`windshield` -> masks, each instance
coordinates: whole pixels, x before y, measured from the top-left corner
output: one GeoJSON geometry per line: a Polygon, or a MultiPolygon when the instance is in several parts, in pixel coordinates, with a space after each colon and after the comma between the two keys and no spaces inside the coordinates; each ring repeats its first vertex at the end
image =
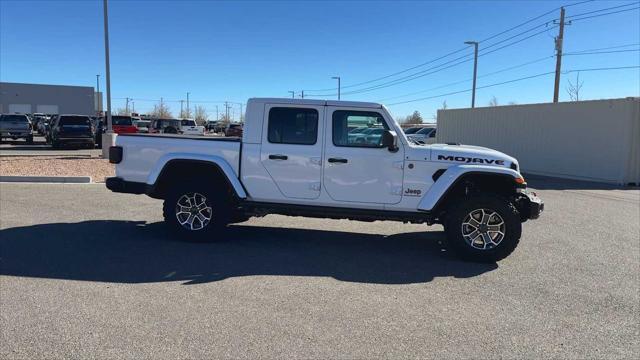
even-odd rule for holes
{"type": "Polygon", "coordinates": [[[233,124],[229,125],[229,128],[241,128],[241,125],[237,124],[233,124]]]}
{"type": "Polygon", "coordinates": [[[1,116],[0,117],[0,121],[23,122],[28,122],[28,119],[26,115],[3,115],[1,116]]]}
{"type": "Polygon", "coordinates": [[[60,119],[59,124],[64,126],[65,125],[81,125],[90,126],[90,118],[87,116],[62,116],[60,119]]]}
{"type": "Polygon", "coordinates": [[[405,134],[411,134],[415,133],[422,128],[411,127],[413,128],[408,128],[403,130],[405,134]]]}
{"type": "Polygon", "coordinates": [[[131,126],[132,124],[132,118],[127,116],[112,116],[112,125],[127,126],[131,126]]]}
{"type": "Polygon", "coordinates": [[[181,120],[181,125],[184,126],[197,126],[195,120],[181,120]]]}
{"type": "Polygon", "coordinates": [[[421,134],[428,135],[432,130],[433,132],[434,128],[424,128],[420,129],[420,130],[415,133],[417,134],[421,134]]]}
{"type": "Polygon", "coordinates": [[[137,121],[136,124],[137,127],[149,127],[150,123],[150,121],[144,121],[140,120],[142,121],[137,121]]]}

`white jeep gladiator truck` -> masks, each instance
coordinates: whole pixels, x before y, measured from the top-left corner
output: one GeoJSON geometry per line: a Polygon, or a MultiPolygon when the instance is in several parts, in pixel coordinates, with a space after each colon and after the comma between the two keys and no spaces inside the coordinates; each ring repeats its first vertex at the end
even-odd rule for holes
{"type": "Polygon", "coordinates": [[[209,239],[222,236],[224,227],[230,223],[246,221],[250,217],[274,214],[368,221],[385,220],[444,225],[448,244],[462,257],[473,261],[492,262],[504,258],[515,249],[521,236],[521,222],[539,217],[544,205],[535,194],[527,191],[517,160],[500,152],[486,148],[453,144],[417,144],[408,139],[384,106],[374,103],[296,99],[254,98],[247,102],[246,119],[242,138],[163,135],[121,134],[110,149],[110,161],[116,164],[116,176],[106,180],[106,187],[115,192],[141,194],[164,200],[163,215],[169,227],[185,239],[209,239]],[[352,129],[366,127],[378,129],[362,139],[348,135],[352,129]]]}

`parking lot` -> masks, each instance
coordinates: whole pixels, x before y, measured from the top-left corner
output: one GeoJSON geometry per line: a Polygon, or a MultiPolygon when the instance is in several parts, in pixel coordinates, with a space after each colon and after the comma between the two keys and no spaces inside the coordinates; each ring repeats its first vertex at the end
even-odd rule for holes
{"type": "Polygon", "coordinates": [[[233,226],[219,241],[202,244],[184,243],[167,235],[161,216],[161,202],[147,197],[109,193],[102,185],[0,184],[0,358],[108,357],[201,358],[236,358],[311,357],[330,358],[487,357],[632,358],[640,352],[639,340],[640,228],[640,191],[569,181],[541,179],[529,179],[546,203],[545,212],[540,220],[524,223],[523,239],[515,254],[496,264],[463,263],[442,248],[443,228],[387,222],[365,222],[298,218],[271,215],[233,226]]]}

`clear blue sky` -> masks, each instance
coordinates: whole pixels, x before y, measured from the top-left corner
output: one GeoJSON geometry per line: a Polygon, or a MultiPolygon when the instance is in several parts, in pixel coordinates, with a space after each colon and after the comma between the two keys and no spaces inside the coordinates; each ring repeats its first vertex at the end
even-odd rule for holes
{"type": "MultiPolygon", "coordinates": [[[[470,53],[471,48],[439,61],[380,81],[353,87],[348,86],[398,72],[462,48],[465,40],[481,40],[563,5],[574,4],[579,0],[549,1],[409,1],[282,2],[146,1],[120,1],[110,0],[111,82],[114,109],[124,106],[124,97],[134,98],[137,112],[149,110],[160,96],[169,101],[185,99],[188,90],[193,104],[199,102],[215,117],[215,101],[245,102],[248,97],[289,97],[288,90],[335,88],[334,74],[342,76],[343,100],[384,101],[388,104],[471,89],[472,61],[419,78],[392,86],[354,94],[348,92],[395,80],[470,53]],[[397,96],[423,91],[409,96],[397,96]]],[[[95,86],[95,74],[102,74],[100,88],[104,91],[104,67],[102,1],[22,1],[0,0],[0,81],[95,86]]],[[[565,29],[564,53],[626,45],[605,51],[640,49],[640,14],[638,9],[576,21],[565,29]]],[[[478,87],[551,71],[555,68],[553,37],[558,28],[550,28],[543,33],[479,58],[478,76],[542,58],[539,62],[478,79],[478,87]]],[[[636,69],[580,73],[582,99],[594,99],[640,95],[640,71],[636,69]]],[[[546,102],[552,100],[553,74],[478,90],[477,104],[484,107],[494,95],[500,104],[546,102]]],[[[563,59],[563,70],[640,65],[640,51],[567,56],[563,59]]],[[[469,107],[471,94],[467,92],[389,106],[394,115],[403,116],[417,109],[428,119],[445,100],[450,108],[469,107]]],[[[567,16],[628,4],[635,1],[594,1],[566,8],[567,16]]],[[[481,49],[559,17],[558,10],[480,45],[481,49]]],[[[573,73],[563,75],[560,99],[567,100],[567,79],[576,79],[573,73]]],[[[492,50],[545,29],[541,27],[485,51],[492,50]]],[[[180,102],[168,102],[175,114],[180,102]]],[[[638,7],[634,5],[613,9],[608,12],[638,7]]],[[[331,90],[314,94],[333,94],[331,90]]],[[[597,12],[583,16],[604,14],[597,12]]]]}

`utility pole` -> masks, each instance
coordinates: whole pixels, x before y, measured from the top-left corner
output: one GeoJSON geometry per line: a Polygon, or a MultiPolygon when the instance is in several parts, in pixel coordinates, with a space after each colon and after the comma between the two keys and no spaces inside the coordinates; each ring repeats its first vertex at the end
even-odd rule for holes
{"type": "Polygon", "coordinates": [[[243,123],[243,103],[239,103],[240,107],[240,122],[243,123]]]}
{"type": "Polygon", "coordinates": [[[340,76],[335,76],[331,78],[333,79],[337,79],[338,83],[338,100],[340,100],[341,96],[341,80],[340,76]]]}
{"type": "Polygon", "coordinates": [[[131,101],[132,105],[132,113],[135,113],[135,102],[133,101],[131,101]]]}
{"type": "Polygon", "coordinates": [[[563,44],[564,30],[565,20],[564,22],[565,15],[565,11],[564,7],[561,7],[560,12],[559,32],[558,36],[555,40],[556,56],[556,67],[555,74],[554,93],[553,102],[556,103],[558,102],[559,92],[560,79],[561,65],[563,44]]]}
{"type": "Polygon", "coordinates": [[[186,93],[187,97],[187,117],[189,118],[191,117],[190,110],[189,95],[191,94],[188,92],[186,93]]]}
{"type": "Polygon", "coordinates": [[[477,71],[478,49],[478,42],[474,41],[466,41],[465,44],[474,45],[474,61],[473,78],[472,99],[471,108],[474,108],[475,106],[476,83],[477,77],[477,71]]]}
{"type": "Polygon", "coordinates": [[[219,121],[219,114],[218,105],[216,105],[216,121],[219,121]]]}
{"type": "Polygon", "coordinates": [[[180,115],[178,116],[183,117],[183,106],[184,100],[180,100],[180,115]]]}
{"type": "Polygon", "coordinates": [[[130,98],[126,97],[126,102],[125,111],[128,115],[129,111],[129,99],[130,98]]]}
{"type": "Polygon", "coordinates": [[[301,90],[301,98],[304,99],[304,90],[301,90]]]}
{"type": "Polygon", "coordinates": [[[295,96],[295,92],[293,91],[287,91],[291,94],[292,98],[293,100],[295,96]]]}
{"type": "Polygon", "coordinates": [[[229,122],[230,122],[229,115],[229,106],[228,102],[225,101],[224,105],[225,107],[225,112],[226,116],[225,120],[229,122]]]}

